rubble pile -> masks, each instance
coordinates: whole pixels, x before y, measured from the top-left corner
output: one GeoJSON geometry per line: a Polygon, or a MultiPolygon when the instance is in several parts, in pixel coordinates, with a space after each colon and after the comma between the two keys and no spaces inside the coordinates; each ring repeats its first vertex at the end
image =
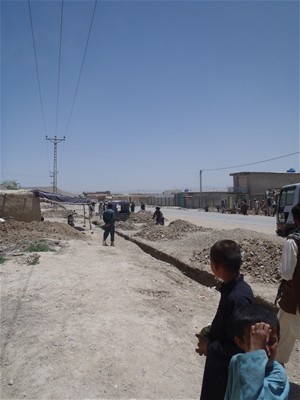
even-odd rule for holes
{"type": "Polygon", "coordinates": [[[139,211],[130,214],[130,220],[136,223],[142,223],[151,221],[153,217],[153,213],[149,211],[139,211]]]}
{"type": "MultiPolygon", "coordinates": [[[[243,257],[243,261],[241,269],[241,273],[248,274],[255,278],[258,282],[272,283],[276,283],[280,280],[280,276],[278,273],[278,266],[281,258],[283,247],[281,245],[268,240],[263,240],[255,238],[240,241],[233,238],[235,240],[240,244],[243,257]]],[[[210,247],[208,247],[199,252],[194,251],[190,260],[196,264],[209,265],[210,263],[210,247]]],[[[213,245],[212,241],[211,245],[213,245]]]]}
{"type": "Polygon", "coordinates": [[[155,225],[157,224],[154,222],[145,224],[143,228],[136,234],[134,236],[151,241],[166,240],[175,240],[181,238],[187,234],[190,233],[207,230],[211,229],[205,229],[200,226],[195,225],[187,221],[179,220],[172,221],[168,226],[155,225]]]}
{"type": "Polygon", "coordinates": [[[125,230],[135,230],[137,229],[134,223],[134,222],[129,219],[130,220],[122,221],[118,221],[115,223],[115,227],[118,229],[125,230]]]}
{"type": "Polygon", "coordinates": [[[202,231],[209,231],[213,230],[209,228],[204,228],[201,226],[196,225],[187,221],[181,220],[182,219],[178,219],[169,223],[168,228],[173,230],[175,232],[179,231],[181,232],[188,233],[202,231]]]}
{"type": "Polygon", "coordinates": [[[43,239],[72,240],[73,239],[85,239],[85,235],[72,227],[65,223],[45,221],[23,222],[12,220],[8,220],[0,224],[0,244],[6,246],[12,244],[21,246],[28,243],[41,241],[43,239]]]}

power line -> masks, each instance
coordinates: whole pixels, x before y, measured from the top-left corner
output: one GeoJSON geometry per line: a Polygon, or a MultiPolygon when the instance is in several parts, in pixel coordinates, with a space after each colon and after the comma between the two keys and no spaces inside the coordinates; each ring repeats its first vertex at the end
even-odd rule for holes
{"type": "Polygon", "coordinates": [[[58,113],[59,100],[60,82],[61,63],[61,57],[62,39],[62,35],[63,17],[63,7],[64,1],[62,0],[61,5],[61,14],[60,33],[60,40],[59,53],[58,72],[57,94],[56,111],[56,117],[55,132],[55,136],[57,133],[58,113]]]}
{"type": "Polygon", "coordinates": [[[88,45],[90,37],[90,35],[93,23],[95,13],[97,4],[97,0],[95,0],[94,7],[90,24],[88,35],[87,39],[84,53],[82,61],[78,79],[74,96],[70,114],[67,124],[64,137],[66,134],[68,130],[70,122],[72,116],[76,98],[78,90],[81,77],[84,63],[88,45]]]}
{"type": "Polygon", "coordinates": [[[28,0],[29,11],[30,19],[31,30],[33,43],[34,54],[36,70],[38,85],[40,102],[41,106],[43,121],[45,133],[47,134],[47,130],[46,126],[44,109],[41,92],[41,89],[40,80],[38,67],[36,50],[34,33],[33,28],[32,16],[31,11],[31,7],[30,0],[28,0]]]}
{"type": "Polygon", "coordinates": [[[203,171],[214,171],[230,169],[238,168],[246,166],[258,164],[267,162],[283,158],[298,154],[300,153],[300,151],[296,152],[280,156],[277,157],[264,160],[250,163],[239,165],[227,167],[216,168],[204,169],[200,169],[203,171]]]}

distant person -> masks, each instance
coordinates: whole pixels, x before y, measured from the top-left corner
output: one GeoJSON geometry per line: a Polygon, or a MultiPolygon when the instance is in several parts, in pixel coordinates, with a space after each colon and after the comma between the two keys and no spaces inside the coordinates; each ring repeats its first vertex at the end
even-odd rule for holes
{"type": "Polygon", "coordinates": [[[107,209],[103,211],[103,220],[105,223],[104,227],[103,242],[103,246],[108,246],[108,245],[106,241],[109,235],[110,235],[111,242],[111,246],[114,246],[115,226],[115,213],[113,209],[112,208],[112,203],[108,203],[107,205],[107,209]]]}
{"type": "Polygon", "coordinates": [[[130,207],[131,212],[134,212],[135,210],[135,203],[133,202],[131,202],[130,207]]]}
{"type": "Polygon", "coordinates": [[[89,218],[92,218],[94,215],[95,207],[95,203],[93,202],[89,204],[89,218]]]}
{"type": "Polygon", "coordinates": [[[73,227],[75,226],[74,221],[74,217],[73,212],[71,213],[69,213],[67,217],[67,221],[68,225],[72,226],[73,227]]]}
{"type": "Polygon", "coordinates": [[[259,200],[255,199],[254,199],[254,212],[256,216],[257,214],[258,216],[260,207],[259,200]]]}
{"type": "Polygon", "coordinates": [[[109,201],[105,200],[103,206],[103,211],[107,209],[108,207],[108,202],[109,201]]]}
{"type": "Polygon", "coordinates": [[[300,340],[300,202],[292,208],[292,213],[296,228],[294,232],[288,235],[284,248],[280,265],[279,266],[279,272],[282,278],[282,281],[280,286],[281,292],[279,295],[280,299],[278,303],[280,308],[278,315],[281,331],[281,339],[279,343],[276,359],[283,364],[288,362],[296,340],[300,340]]]}
{"type": "Polygon", "coordinates": [[[141,202],[140,208],[143,212],[145,210],[145,206],[144,202],[141,202]]]}
{"type": "Polygon", "coordinates": [[[156,224],[163,225],[164,225],[164,219],[163,214],[160,209],[160,207],[156,207],[156,210],[153,215],[153,219],[156,218],[156,224]]]}
{"type": "Polygon", "coordinates": [[[278,344],[280,337],[280,328],[278,318],[271,308],[261,304],[249,304],[238,309],[234,315],[233,324],[233,328],[236,344],[246,353],[233,355],[230,362],[228,378],[225,400],[284,400],[288,398],[289,390],[289,384],[286,372],[283,366],[275,360],[278,344]]]}
{"type": "Polygon", "coordinates": [[[247,215],[248,205],[246,200],[243,200],[241,203],[241,211],[242,215],[247,215]]]}
{"type": "Polygon", "coordinates": [[[228,375],[228,368],[230,360],[233,355],[241,352],[241,349],[235,344],[232,321],[233,315],[237,308],[253,302],[254,298],[251,287],[245,282],[243,277],[240,273],[240,269],[242,262],[242,258],[239,245],[235,241],[229,240],[222,240],[215,243],[211,248],[210,252],[211,268],[214,275],[223,282],[220,290],[221,296],[218,308],[209,330],[204,334],[195,334],[199,342],[196,351],[200,356],[205,355],[206,359],[201,392],[200,400],[224,400],[228,375]]]}
{"type": "Polygon", "coordinates": [[[101,219],[103,212],[103,204],[101,200],[99,203],[98,209],[98,213],[101,219]]]}
{"type": "Polygon", "coordinates": [[[221,213],[225,213],[226,211],[226,205],[225,200],[222,200],[221,203],[221,213]]]}
{"type": "Polygon", "coordinates": [[[273,196],[271,200],[272,216],[274,217],[276,213],[276,201],[274,197],[273,196]]]}

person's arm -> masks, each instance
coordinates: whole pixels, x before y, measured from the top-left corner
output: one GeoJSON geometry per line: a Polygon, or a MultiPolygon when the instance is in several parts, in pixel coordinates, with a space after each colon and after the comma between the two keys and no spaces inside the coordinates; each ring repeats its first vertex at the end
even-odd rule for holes
{"type": "Polygon", "coordinates": [[[279,266],[279,272],[283,280],[290,280],[294,277],[293,276],[297,262],[298,247],[294,239],[287,239],[287,240],[285,244],[282,256],[280,265],[279,266]]]}
{"type": "Polygon", "coordinates": [[[285,400],[288,398],[289,388],[289,384],[285,370],[279,363],[273,362],[272,369],[270,365],[270,372],[265,372],[269,369],[267,368],[268,358],[266,352],[262,349],[233,356],[230,363],[227,387],[225,396],[225,400],[239,399],[240,400],[261,400],[265,399],[272,400],[285,400]]]}

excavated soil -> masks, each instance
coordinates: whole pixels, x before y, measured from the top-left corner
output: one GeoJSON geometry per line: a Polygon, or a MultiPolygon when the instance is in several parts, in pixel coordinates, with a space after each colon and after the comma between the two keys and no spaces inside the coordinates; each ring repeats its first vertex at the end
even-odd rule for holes
{"type": "MultiPolygon", "coordinates": [[[[141,211],[132,214],[129,220],[116,223],[116,231],[140,246],[116,236],[116,247],[101,247],[103,221],[98,217],[93,218],[92,230],[82,217],[82,210],[78,209],[74,228],[67,225],[65,209],[47,209],[42,214],[51,221],[24,223],[10,220],[0,223],[0,258],[6,259],[1,273],[2,283],[3,370],[1,398],[14,400],[22,398],[34,399],[133,398],[198,398],[205,359],[194,356],[195,332],[211,321],[218,303],[218,294],[212,285],[198,285],[195,279],[187,279],[184,267],[187,265],[198,273],[211,275],[209,260],[209,251],[212,244],[221,239],[234,239],[240,244],[243,252],[243,264],[242,271],[257,294],[273,303],[278,283],[277,266],[281,255],[284,239],[244,229],[227,230],[204,228],[183,220],[167,221],[165,226],[156,225],[151,212],[141,211]],[[26,246],[43,241],[52,242],[54,252],[28,254],[26,246]],[[169,255],[169,258],[149,257],[140,243],[160,255],[169,255]],[[176,381],[176,375],[182,378],[176,381]]],[[[290,400],[299,399],[299,343],[297,342],[290,360],[286,367],[292,387],[290,400]]]]}
{"type": "Polygon", "coordinates": [[[151,245],[167,253],[169,248],[172,255],[181,259],[195,268],[209,270],[210,260],[209,254],[211,246],[218,240],[227,239],[231,239],[240,244],[243,256],[243,262],[241,272],[252,277],[254,281],[277,285],[280,279],[278,272],[278,264],[282,255],[283,245],[283,239],[278,237],[273,237],[260,233],[243,229],[227,230],[219,230],[202,227],[180,219],[171,222],[164,226],[156,225],[152,218],[152,212],[145,212],[142,214],[138,213],[134,214],[134,220],[131,216],[129,221],[119,222],[118,229],[125,230],[136,231],[132,233],[126,233],[135,238],[141,239],[145,242],[155,242],[151,245]],[[145,221],[148,223],[140,224],[145,221]]]}
{"type": "MultiPolygon", "coordinates": [[[[209,269],[209,254],[210,248],[217,240],[229,238],[235,240],[240,244],[243,254],[242,272],[251,276],[256,282],[277,284],[280,278],[278,271],[278,265],[282,252],[282,238],[272,237],[255,232],[239,229],[230,231],[205,228],[180,219],[171,222],[164,226],[156,225],[152,212],[146,211],[141,211],[131,214],[130,219],[126,221],[117,221],[116,230],[128,231],[131,236],[147,242],[153,242],[152,246],[165,250],[169,248],[173,255],[180,258],[180,254],[188,254],[186,261],[196,268],[209,269]]],[[[37,243],[46,239],[55,240],[59,246],[59,242],[75,239],[86,239],[85,233],[62,222],[41,221],[28,223],[9,220],[0,224],[0,254],[5,254],[18,249],[22,251],[31,243],[37,243]]],[[[63,209],[48,209],[42,213],[50,217],[64,217],[69,210],[63,209]]],[[[100,219],[94,218],[93,225],[102,225],[100,219]]]]}

